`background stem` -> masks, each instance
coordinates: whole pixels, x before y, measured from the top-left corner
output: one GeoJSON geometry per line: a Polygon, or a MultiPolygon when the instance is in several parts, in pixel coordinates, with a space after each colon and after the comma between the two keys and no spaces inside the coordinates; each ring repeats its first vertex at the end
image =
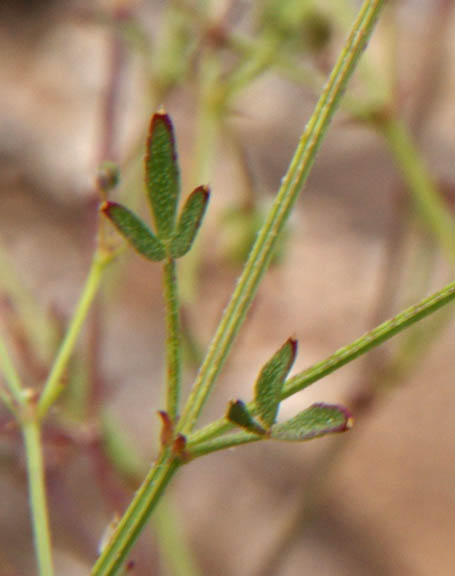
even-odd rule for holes
{"type": "Polygon", "coordinates": [[[453,218],[441,197],[405,126],[398,118],[392,116],[378,125],[384,136],[389,148],[397,162],[408,187],[412,194],[416,209],[422,219],[428,226],[446,253],[451,263],[455,263],[455,236],[453,218]]]}
{"type": "Polygon", "coordinates": [[[69,360],[75,346],[84,322],[98,290],[105,267],[110,261],[113,255],[97,250],[93,258],[91,267],[83,290],[72,319],[56,357],[47,380],[40,398],[38,406],[40,418],[44,417],[50,407],[55,401],[63,389],[62,379],[69,360]]]}
{"type": "Polygon", "coordinates": [[[40,576],[53,576],[54,572],[52,560],[50,536],[43,461],[42,455],[41,434],[39,421],[34,413],[33,418],[27,419],[23,422],[22,427],[26,456],[26,461],[28,477],[30,506],[33,528],[36,555],[40,576]]]}
{"type": "MultiPolygon", "coordinates": [[[[18,405],[23,405],[24,403],[23,387],[18,374],[6,347],[0,337],[0,371],[3,375],[6,383],[12,396],[18,405]]],[[[4,392],[0,394],[1,399],[5,400],[7,397],[4,392]]],[[[4,404],[8,404],[7,400],[4,404]]]]}

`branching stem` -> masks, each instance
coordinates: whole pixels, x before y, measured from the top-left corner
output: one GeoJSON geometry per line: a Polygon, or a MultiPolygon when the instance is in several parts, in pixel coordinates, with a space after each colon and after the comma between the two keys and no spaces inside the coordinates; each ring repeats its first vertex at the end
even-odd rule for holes
{"type": "Polygon", "coordinates": [[[267,218],[260,231],[228,306],[225,311],[197,377],[191,393],[182,415],[178,428],[180,432],[187,433],[192,430],[210,393],[216,378],[222,367],[248,309],[255,295],[261,279],[267,268],[277,240],[284,227],[293,206],[308,176],[318,150],[349,80],[364,49],[372,33],[377,16],[385,0],[365,0],[346,43],[318,102],[315,110],[305,130],[267,218]]]}
{"type": "MultiPolygon", "coordinates": [[[[230,302],[224,314],[197,378],[176,430],[184,435],[191,431],[208,397],[256,292],[260,281],[266,270],[278,237],[284,226],[301,189],[307,178],[316,155],[346,86],[372,33],[376,19],[385,0],[365,0],[342,52],[337,62],[299,144],[270,212],[258,236],[230,302]]],[[[92,576],[112,576],[117,572],[164,489],[180,465],[168,448],[163,453],[142,484],[120,522],[113,536],[93,568],[92,576]]]]}
{"type": "Polygon", "coordinates": [[[42,420],[63,389],[63,385],[62,381],[67,365],[75,346],[85,320],[90,309],[90,307],[98,291],[104,270],[113,257],[112,253],[103,249],[98,249],[95,253],[87,279],[72,319],[58,352],[49,374],[39,401],[38,406],[39,415],[42,420]]]}
{"type": "MultiPolygon", "coordinates": [[[[451,302],[455,299],[455,282],[452,282],[419,303],[406,309],[362,336],[345,347],[341,348],[324,360],[310,367],[291,378],[285,383],[282,395],[282,400],[302,390],[364,354],[373,348],[383,343],[402,331],[451,302]]],[[[219,438],[219,436],[231,430],[233,426],[225,417],[188,436],[187,447],[192,457],[200,456],[206,453],[255,440],[255,435],[243,432],[233,435],[219,438]]],[[[253,416],[256,412],[256,405],[252,402],[247,405],[250,412],[253,416]]]]}

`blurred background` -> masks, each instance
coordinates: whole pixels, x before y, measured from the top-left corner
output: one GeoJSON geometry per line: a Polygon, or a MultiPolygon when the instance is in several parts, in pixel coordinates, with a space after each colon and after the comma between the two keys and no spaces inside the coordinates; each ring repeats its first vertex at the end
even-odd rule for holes
{"type": "MultiPolygon", "coordinates": [[[[185,341],[185,384],[188,391],[264,213],[270,204],[360,3],[351,1],[241,0],[110,1],[2,0],[0,10],[0,329],[27,386],[40,387],[81,291],[95,245],[98,196],[96,180],[100,165],[109,159],[120,166],[121,182],[111,196],[148,218],[143,187],[143,150],[150,116],[161,104],[172,115],[177,135],[184,197],[197,185],[210,182],[212,193],[205,224],[194,251],[178,263],[185,341]]],[[[316,401],[346,403],[357,423],[350,433],[305,444],[260,443],[212,455],[184,467],[131,555],[134,576],[294,576],[317,573],[321,576],[441,576],[453,574],[455,521],[454,316],[453,306],[285,402],[280,413],[285,418],[316,401]]],[[[272,264],[203,417],[202,424],[222,416],[231,398],[250,398],[258,369],[291,334],[300,341],[295,371],[303,370],[454,277],[455,133],[455,9],[451,0],[406,0],[389,2],[322,148],[272,264]]],[[[123,511],[158,446],[159,422],[155,412],[163,406],[164,338],[161,268],[127,250],[111,266],[68,371],[66,392],[43,429],[56,574],[76,576],[89,574],[107,525],[123,511]]],[[[31,576],[35,570],[21,435],[0,405],[0,576],[31,576]]]]}

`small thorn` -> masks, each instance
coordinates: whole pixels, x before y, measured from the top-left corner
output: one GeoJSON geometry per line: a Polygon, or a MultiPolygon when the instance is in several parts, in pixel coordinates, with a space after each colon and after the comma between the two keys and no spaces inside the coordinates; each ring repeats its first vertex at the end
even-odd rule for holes
{"type": "Polygon", "coordinates": [[[161,419],[162,423],[161,438],[160,436],[161,445],[164,446],[168,445],[172,438],[173,434],[173,424],[166,411],[161,410],[157,412],[161,419]]]}
{"type": "Polygon", "coordinates": [[[178,434],[174,442],[173,446],[172,451],[175,457],[179,458],[181,460],[187,460],[188,456],[186,449],[186,437],[182,434],[178,434]]]}

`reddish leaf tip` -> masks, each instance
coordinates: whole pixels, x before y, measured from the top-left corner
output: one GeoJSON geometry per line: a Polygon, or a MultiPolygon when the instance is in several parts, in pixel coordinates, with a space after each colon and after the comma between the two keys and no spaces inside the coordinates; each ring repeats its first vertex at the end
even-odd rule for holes
{"type": "Polygon", "coordinates": [[[164,108],[160,108],[157,112],[153,114],[151,119],[149,131],[149,136],[151,136],[155,127],[155,125],[159,123],[163,123],[171,134],[173,135],[173,126],[172,121],[169,115],[165,112],[164,108]]]}
{"type": "Polygon", "coordinates": [[[159,410],[158,414],[161,419],[162,423],[161,438],[160,438],[162,446],[167,445],[170,441],[172,437],[173,433],[173,424],[167,412],[163,410],[159,410]]]}
{"type": "Polygon", "coordinates": [[[204,202],[207,202],[210,196],[210,187],[207,185],[200,185],[193,190],[192,194],[198,193],[198,192],[203,194],[204,198],[204,202]]]}
{"type": "Polygon", "coordinates": [[[210,196],[210,187],[207,183],[207,185],[201,185],[200,188],[203,193],[204,191],[204,193],[206,197],[210,196]]]}
{"type": "Polygon", "coordinates": [[[336,404],[331,404],[320,402],[321,403],[316,403],[311,406],[318,407],[329,409],[333,409],[344,415],[344,422],[337,427],[332,430],[334,432],[342,432],[347,431],[353,428],[354,424],[354,418],[349,409],[344,406],[336,404]]]}
{"type": "Polygon", "coordinates": [[[108,212],[110,207],[112,203],[108,201],[104,201],[99,207],[100,212],[102,212],[105,214],[108,212]]]}
{"type": "Polygon", "coordinates": [[[188,454],[186,451],[186,445],[187,441],[185,436],[182,434],[178,434],[174,442],[172,449],[174,456],[182,460],[186,460],[188,458],[188,454]]]}
{"type": "Polygon", "coordinates": [[[298,348],[298,342],[296,338],[292,336],[288,339],[288,343],[291,345],[292,349],[292,359],[293,357],[292,364],[297,354],[298,348]]]}

